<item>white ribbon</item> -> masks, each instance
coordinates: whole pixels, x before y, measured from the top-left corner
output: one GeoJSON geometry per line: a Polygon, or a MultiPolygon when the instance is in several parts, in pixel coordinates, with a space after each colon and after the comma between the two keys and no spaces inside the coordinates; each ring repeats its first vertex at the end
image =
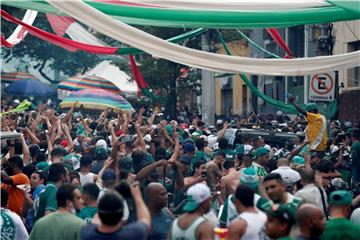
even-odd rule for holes
{"type": "Polygon", "coordinates": [[[171,43],[123,23],[118,21],[78,0],[69,1],[64,1],[48,0],[49,3],[63,12],[91,27],[95,30],[117,40],[149,53],[158,58],[162,58],[182,64],[203,69],[219,72],[238,73],[245,73],[257,75],[272,75],[287,76],[306,75],[354,67],[359,65],[360,51],[332,56],[324,56],[309,58],[287,59],[259,59],[246,57],[232,56],[210,53],[185,47],[171,43]]]}
{"type": "MultiPolygon", "coordinates": [[[[7,38],[7,42],[14,46],[15,45],[19,43],[24,39],[28,32],[20,25],[18,25],[12,34],[7,38]]],[[[23,22],[29,25],[32,25],[36,17],[38,12],[36,11],[31,10],[27,10],[22,20],[22,22],[23,22]]]]}

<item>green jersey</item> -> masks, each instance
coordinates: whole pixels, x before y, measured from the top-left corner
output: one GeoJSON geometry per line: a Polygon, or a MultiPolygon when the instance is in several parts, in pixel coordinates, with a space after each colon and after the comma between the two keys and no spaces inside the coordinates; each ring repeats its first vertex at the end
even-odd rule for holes
{"type": "Polygon", "coordinates": [[[38,220],[35,224],[30,235],[29,240],[47,240],[51,239],[72,240],[80,240],[80,231],[81,227],[85,224],[85,221],[77,217],[70,213],[61,213],[57,212],[46,216],[38,220]]]}
{"type": "Polygon", "coordinates": [[[342,239],[350,240],[354,240],[359,239],[360,233],[360,227],[352,223],[347,219],[343,218],[336,218],[328,221],[325,226],[325,230],[322,235],[321,238],[323,240],[331,239],[332,240],[344,240],[342,239]]]}
{"type": "Polygon", "coordinates": [[[97,207],[86,206],[88,207],[84,207],[77,215],[79,217],[82,219],[83,219],[88,223],[90,223],[92,219],[93,218],[97,211],[97,207]]]}
{"type": "Polygon", "coordinates": [[[53,212],[57,210],[57,203],[56,196],[57,188],[54,182],[49,182],[43,190],[38,194],[37,198],[35,198],[34,202],[34,206],[35,214],[34,212],[35,217],[35,221],[44,216],[46,211],[51,211],[53,212]]]}
{"type": "Polygon", "coordinates": [[[268,174],[264,167],[255,162],[253,162],[251,166],[250,167],[250,168],[255,170],[255,171],[259,177],[264,177],[268,174]]]}

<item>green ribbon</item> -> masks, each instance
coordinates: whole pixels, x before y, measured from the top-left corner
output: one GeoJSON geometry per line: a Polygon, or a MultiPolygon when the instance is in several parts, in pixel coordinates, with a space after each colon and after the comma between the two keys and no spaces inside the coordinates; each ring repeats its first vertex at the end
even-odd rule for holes
{"type": "MultiPolygon", "coordinates": [[[[202,10],[171,9],[161,8],[136,7],[132,6],[119,5],[97,2],[85,1],[88,5],[125,23],[137,25],[144,25],[174,27],[231,28],[255,28],[278,27],[285,27],[308,24],[314,24],[360,19],[360,8],[355,8],[350,11],[351,6],[359,2],[356,0],[347,0],[347,5],[339,0],[331,0],[332,6],[326,7],[299,9],[259,11],[232,11],[202,10]]],[[[22,1],[2,0],[2,4],[19,8],[36,10],[40,12],[51,13],[58,15],[65,15],[65,14],[49,4],[45,0],[31,1],[22,1]]]]}
{"type": "Polygon", "coordinates": [[[281,57],[275,54],[268,51],[260,46],[255,42],[249,38],[241,31],[237,29],[236,31],[240,34],[241,37],[245,39],[253,46],[261,51],[262,51],[275,58],[276,58],[280,59],[281,57]]]}
{"type": "Polygon", "coordinates": [[[0,113],[0,117],[1,116],[7,115],[13,113],[22,112],[28,109],[32,104],[26,100],[25,100],[21,102],[16,108],[6,112],[0,113]]]}
{"type": "MultiPolygon", "coordinates": [[[[241,78],[251,91],[257,96],[263,100],[267,103],[275,107],[280,109],[284,112],[288,113],[292,113],[294,114],[298,113],[297,109],[292,105],[283,103],[283,102],[274,99],[266,95],[262,92],[247,78],[245,74],[240,74],[241,78]]],[[[217,31],[217,34],[222,45],[227,55],[232,55],[231,51],[229,50],[225,41],[219,31],[217,31]]]]}
{"type": "MultiPolygon", "coordinates": [[[[207,31],[207,29],[201,28],[195,30],[181,34],[168,39],[166,40],[173,43],[178,43],[182,41],[199,35],[207,31]]],[[[135,48],[130,47],[128,48],[118,48],[120,49],[115,52],[116,55],[133,54],[138,54],[143,53],[143,51],[135,48]]]]}

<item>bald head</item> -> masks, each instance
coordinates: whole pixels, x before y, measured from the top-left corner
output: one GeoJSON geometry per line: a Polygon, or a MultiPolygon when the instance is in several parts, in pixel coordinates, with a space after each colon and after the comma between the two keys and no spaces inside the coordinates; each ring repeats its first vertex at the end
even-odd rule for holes
{"type": "Polygon", "coordinates": [[[282,158],[278,159],[277,165],[278,167],[281,166],[289,166],[289,160],[285,158],[282,158]]]}
{"type": "Polygon", "coordinates": [[[156,182],[151,182],[147,187],[145,191],[145,195],[147,200],[148,205],[151,206],[156,209],[160,209],[166,206],[167,204],[167,191],[165,187],[161,184],[156,182]]]}
{"type": "Polygon", "coordinates": [[[297,219],[300,225],[304,224],[305,222],[310,220],[312,219],[314,215],[322,215],[322,210],[316,206],[312,204],[304,203],[306,204],[302,204],[298,209],[297,214],[297,219]]]}
{"type": "Polygon", "coordinates": [[[146,193],[148,193],[150,197],[151,196],[158,193],[164,189],[165,189],[163,185],[157,182],[153,182],[149,184],[146,189],[146,193]]]}
{"type": "Polygon", "coordinates": [[[297,211],[297,218],[300,228],[300,230],[302,234],[310,239],[318,239],[318,238],[322,233],[324,231],[325,221],[324,215],[322,210],[318,207],[312,204],[305,203],[300,206],[297,211]]]}

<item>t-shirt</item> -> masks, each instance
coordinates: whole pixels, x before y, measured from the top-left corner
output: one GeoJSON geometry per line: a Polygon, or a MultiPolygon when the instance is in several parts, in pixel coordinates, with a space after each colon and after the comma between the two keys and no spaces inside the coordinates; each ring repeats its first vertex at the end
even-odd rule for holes
{"type": "Polygon", "coordinates": [[[29,236],[23,223],[21,219],[17,214],[13,212],[8,209],[1,208],[0,228],[1,230],[1,239],[6,240],[27,240],[29,236]]]}
{"type": "Polygon", "coordinates": [[[56,196],[57,188],[54,182],[49,182],[46,186],[44,190],[42,190],[38,196],[34,201],[35,219],[35,221],[44,216],[46,211],[53,211],[53,212],[57,210],[57,203],[56,196]]]}
{"type": "Polygon", "coordinates": [[[207,162],[211,161],[211,154],[209,154],[203,151],[197,151],[195,154],[194,159],[193,157],[192,162],[195,162],[201,160],[207,162]]]}
{"type": "Polygon", "coordinates": [[[92,219],[95,215],[97,211],[97,207],[95,207],[87,206],[83,208],[77,215],[79,217],[82,219],[83,219],[88,223],[90,223],[92,219]]]}
{"type": "Polygon", "coordinates": [[[145,223],[141,222],[135,222],[126,225],[122,227],[117,231],[112,233],[101,233],[101,232],[97,230],[97,225],[92,223],[86,224],[86,225],[82,227],[80,235],[82,240],[101,240],[124,239],[129,239],[143,240],[147,239],[148,231],[147,225],[145,223]]]}
{"type": "Polygon", "coordinates": [[[310,149],[318,151],[322,151],[326,150],[327,146],[327,138],[326,125],[326,121],[325,117],[320,114],[316,114],[308,112],[307,113],[306,118],[308,122],[306,131],[306,135],[310,143],[309,145],[310,149]]]}
{"type": "Polygon", "coordinates": [[[351,150],[352,166],[351,165],[352,175],[354,182],[360,182],[360,141],[356,141],[358,142],[353,143],[351,150]]]}
{"type": "Polygon", "coordinates": [[[264,167],[255,162],[253,162],[251,166],[250,167],[250,168],[255,170],[255,171],[259,177],[264,177],[268,174],[264,167]]]}
{"type": "Polygon", "coordinates": [[[57,212],[48,215],[38,220],[35,224],[30,235],[30,240],[50,240],[54,239],[69,240],[80,240],[80,231],[81,227],[85,224],[85,221],[81,219],[70,213],[61,213],[57,212]]]}
{"type": "Polygon", "coordinates": [[[347,219],[343,218],[336,218],[330,220],[326,222],[325,229],[321,237],[322,240],[329,240],[327,239],[336,240],[355,240],[359,239],[360,233],[360,227],[352,223],[347,219]]]}
{"type": "MultiPolygon", "coordinates": [[[[287,200],[285,204],[294,209],[297,209],[298,206],[302,201],[303,200],[287,192],[284,194],[287,194],[287,200]]],[[[274,202],[270,200],[261,206],[261,210],[268,209],[274,204],[274,202]]]]}
{"type": "Polygon", "coordinates": [[[152,229],[151,233],[148,238],[148,240],[166,240],[168,235],[168,233],[173,221],[174,221],[174,217],[170,214],[168,209],[164,208],[159,213],[151,216],[152,220],[152,229]]]}
{"type": "Polygon", "coordinates": [[[8,199],[8,208],[16,213],[20,216],[22,215],[22,209],[24,202],[25,196],[23,190],[19,189],[16,185],[28,185],[31,183],[26,175],[22,173],[17,174],[9,177],[13,180],[13,185],[2,184],[1,188],[7,190],[9,198],[8,199]]]}

